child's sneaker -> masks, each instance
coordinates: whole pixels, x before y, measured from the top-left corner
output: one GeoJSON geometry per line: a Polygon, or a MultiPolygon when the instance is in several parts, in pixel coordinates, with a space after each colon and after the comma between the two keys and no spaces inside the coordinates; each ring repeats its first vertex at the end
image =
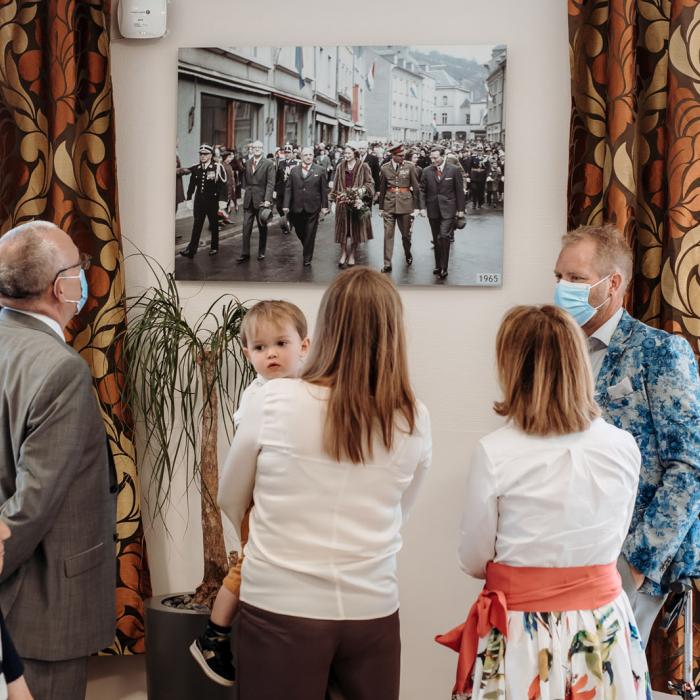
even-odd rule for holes
{"type": "Polygon", "coordinates": [[[204,672],[211,680],[223,686],[230,687],[234,685],[236,680],[236,673],[232,661],[232,656],[230,644],[230,637],[224,636],[213,638],[206,634],[193,641],[190,647],[190,652],[204,672]]]}

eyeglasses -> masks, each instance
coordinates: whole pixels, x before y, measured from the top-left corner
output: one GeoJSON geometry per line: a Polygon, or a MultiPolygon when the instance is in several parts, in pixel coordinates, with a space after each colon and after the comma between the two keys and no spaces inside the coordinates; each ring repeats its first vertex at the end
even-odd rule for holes
{"type": "Polygon", "coordinates": [[[64,272],[72,269],[76,267],[80,267],[81,269],[86,271],[90,269],[92,260],[91,256],[85,253],[80,253],[78,262],[61,269],[57,272],[53,282],[64,272]]]}

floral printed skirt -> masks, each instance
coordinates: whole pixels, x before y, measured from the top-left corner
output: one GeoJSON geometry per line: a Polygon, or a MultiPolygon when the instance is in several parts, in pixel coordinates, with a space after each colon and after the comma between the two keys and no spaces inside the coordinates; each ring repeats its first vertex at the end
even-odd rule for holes
{"type": "Polygon", "coordinates": [[[541,613],[509,612],[507,640],[496,629],[480,641],[474,672],[472,696],[456,695],[453,700],[462,700],[470,697],[474,700],[650,700],[652,696],[646,659],[634,618],[627,596],[623,593],[612,603],[593,610],[541,613]]]}

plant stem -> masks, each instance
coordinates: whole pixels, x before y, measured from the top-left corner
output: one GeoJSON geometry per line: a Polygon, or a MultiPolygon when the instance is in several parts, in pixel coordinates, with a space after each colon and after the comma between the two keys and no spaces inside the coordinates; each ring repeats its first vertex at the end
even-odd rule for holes
{"type": "Polygon", "coordinates": [[[204,569],[203,580],[195,592],[193,603],[205,604],[212,608],[214,598],[228,569],[228,564],[222,526],[221,515],[217,505],[218,483],[218,394],[215,382],[217,359],[217,351],[208,348],[199,356],[204,406],[202,414],[201,484],[202,535],[203,539],[204,569]]]}

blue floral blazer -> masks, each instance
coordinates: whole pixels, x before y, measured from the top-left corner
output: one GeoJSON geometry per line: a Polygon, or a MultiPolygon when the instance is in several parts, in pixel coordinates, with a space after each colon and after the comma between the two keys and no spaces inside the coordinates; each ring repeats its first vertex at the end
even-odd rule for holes
{"type": "Polygon", "coordinates": [[[670,583],[681,578],[700,577],[700,383],[696,359],[687,341],[682,337],[652,328],[624,313],[613,335],[596,383],[596,398],[606,420],[634,435],[642,455],[640,479],[632,521],[622,552],[629,562],[647,577],[641,589],[653,595],[666,594],[670,583]]]}

